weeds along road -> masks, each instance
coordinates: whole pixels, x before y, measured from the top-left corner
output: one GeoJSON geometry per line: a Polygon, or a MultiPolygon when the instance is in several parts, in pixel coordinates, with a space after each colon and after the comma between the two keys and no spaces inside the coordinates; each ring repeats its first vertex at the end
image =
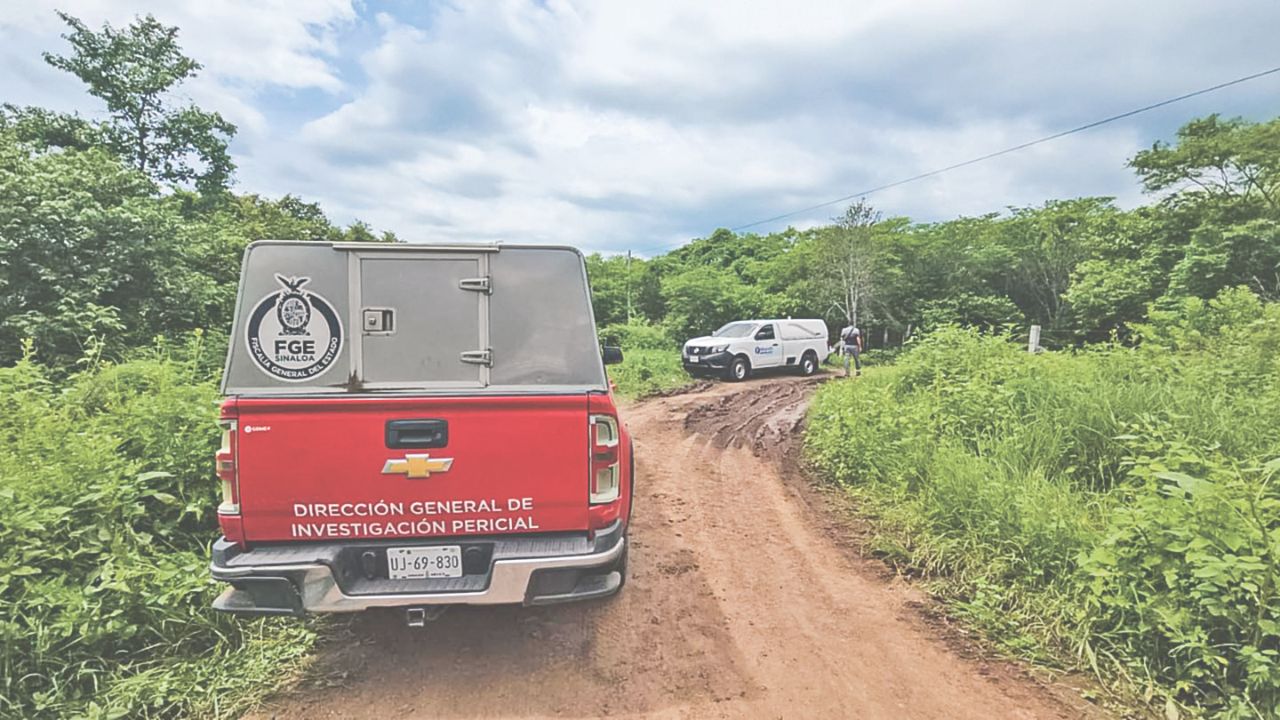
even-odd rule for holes
{"type": "Polygon", "coordinates": [[[945,639],[920,610],[922,598],[907,584],[891,579],[877,562],[858,559],[842,542],[843,528],[820,498],[789,472],[806,404],[820,380],[782,376],[712,386],[698,392],[634,403],[625,414],[635,436],[638,478],[628,585],[611,601],[546,608],[454,609],[423,630],[406,629],[398,612],[357,617],[321,658],[320,680],[262,708],[261,718],[593,717],[602,716],[718,718],[1070,718],[1098,716],[1071,690],[1039,682],[1008,663],[986,660],[945,639]]]}

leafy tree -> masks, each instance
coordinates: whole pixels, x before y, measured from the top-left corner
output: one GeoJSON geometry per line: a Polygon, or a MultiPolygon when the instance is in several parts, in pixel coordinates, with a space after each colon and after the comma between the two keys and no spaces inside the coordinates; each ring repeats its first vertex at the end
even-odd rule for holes
{"type": "Polygon", "coordinates": [[[10,363],[21,354],[20,340],[32,337],[42,358],[64,365],[103,341],[116,349],[123,348],[125,327],[138,327],[132,320],[164,300],[155,294],[157,259],[174,237],[174,215],[150,198],[154,186],[140,173],[122,166],[112,154],[102,149],[34,154],[15,140],[12,133],[0,133],[0,286],[6,289],[0,296],[0,362],[10,363]]]}
{"type": "Polygon", "coordinates": [[[1216,114],[1188,123],[1178,130],[1176,144],[1157,142],[1150,149],[1139,152],[1129,163],[1150,193],[1172,189],[1179,190],[1179,200],[1198,200],[1208,198],[1220,201],[1235,200],[1261,203],[1274,212],[1280,208],[1280,118],[1258,125],[1239,118],[1224,120],[1216,114]]]}
{"type": "Polygon", "coordinates": [[[103,144],[102,132],[96,125],[80,117],[36,107],[19,107],[7,103],[0,106],[0,129],[7,130],[13,139],[41,150],[55,148],[84,150],[103,144]]]}
{"type": "Polygon", "coordinates": [[[877,274],[882,265],[882,247],[877,241],[875,229],[882,215],[863,200],[847,207],[844,214],[835,219],[835,224],[817,239],[817,266],[814,270],[834,309],[841,313],[849,325],[858,326],[860,309],[873,297],[878,283],[877,274]]]}
{"type": "Polygon", "coordinates": [[[72,44],[72,54],[64,56],[46,52],[43,57],[51,65],[74,74],[87,84],[89,93],[106,103],[111,119],[100,126],[109,147],[134,168],[160,182],[181,185],[192,183],[204,194],[225,190],[235,169],[226,148],[236,128],[217,113],[175,104],[170,94],[174,87],[195,75],[203,66],[183,54],[177,42],[178,28],[163,25],[150,15],[136,19],[124,30],[106,24],[97,32],[69,13],[58,13],[72,31],[62,36],[72,44]]]}
{"type": "Polygon", "coordinates": [[[1108,213],[1112,208],[1108,199],[1086,198],[1066,201],[1050,201],[1040,207],[1015,209],[1011,218],[1001,222],[1002,233],[1015,261],[1006,280],[1007,293],[1029,318],[1045,327],[1051,333],[1065,328],[1068,308],[1064,296],[1070,284],[1073,269],[1089,256],[1089,248],[1107,240],[1097,237],[1111,231],[1108,213]]]}
{"type": "Polygon", "coordinates": [[[118,357],[158,336],[174,336],[201,327],[217,337],[230,326],[242,252],[250,241],[263,238],[350,241],[377,237],[365,226],[345,231],[330,224],[317,206],[289,196],[275,202],[254,195],[230,196],[210,208],[186,190],[162,197],[150,180],[105,149],[45,151],[19,139],[19,129],[0,124],[0,288],[0,366],[20,358],[23,340],[32,339],[37,356],[54,367],[67,368],[87,354],[118,357]]]}
{"type": "Polygon", "coordinates": [[[1158,208],[1143,208],[1130,212],[1119,211],[1109,202],[1098,201],[1083,246],[1084,258],[1077,263],[1071,273],[1070,284],[1062,298],[1069,311],[1063,322],[1063,331],[1069,331],[1076,339],[1104,341],[1113,333],[1127,335],[1130,325],[1145,318],[1147,305],[1164,291],[1169,271],[1176,259],[1168,247],[1182,231],[1179,224],[1158,208]]]}
{"type": "Polygon", "coordinates": [[[681,341],[692,337],[708,334],[727,322],[763,315],[766,304],[765,294],[758,287],[745,283],[731,271],[705,266],[690,269],[675,275],[664,277],[662,281],[662,292],[668,308],[666,323],[671,335],[681,341]]]}
{"type": "Polygon", "coordinates": [[[1008,280],[1016,260],[997,214],[983,216],[902,228],[894,240],[893,271],[885,273],[877,304],[889,327],[904,336],[917,327],[936,327],[942,323],[988,327],[1022,320],[1022,314],[1008,297],[1008,280]]]}
{"type": "Polygon", "coordinates": [[[1174,297],[1194,296],[1204,298],[1214,297],[1223,288],[1244,284],[1270,300],[1280,297],[1280,221],[1266,216],[1239,222],[1223,223],[1208,219],[1194,230],[1183,257],[1174,268],[1170,277],[1169,296],[1174,297]]]}
{"type": "Polygon", "coordinates": [[[786,232],[762,236],[754,234],[738,235],[725,228],[719,228],[706,238],[694,240],[668,254],[664,259],[675,265],[687,268],[698,266],[712,266],[733,270],[737,275],[744,276],[750,263],[772,260],[785,252],[789,244],[786,232]]]}
{"type": "Polygon", "coordinates": [[[1174,192],[1164,199],[1170,213],[1182,217],[1188,230],[1180,240],[1181,253],[1171,271],[1163,305],[1168,305],[1185,296],[1212,298],[1225,288],[1244,284],[1267,298],[1280,297],[1280,119],[1255,124],[1241,119],[1224,120],[1213,115],[1187,123],[1178,131],[1176,144],[1159,143],[1135,156],[1131,164],[1150,193],[1174,192]]]}
{"type": "Polygon", "coordinates": [[[597,253],[586,256],[586,265],[592,292],[592,303],[597,325],[602,326],[625,323],[627,319],[626,304],[626,258],[622,256],[604,257],[597,253]]]}
{"type": "Polygon", "coordinates": [[[1082,261],[1075,269],[1071,285],[1063,297],[1070,305],[1076,330],[1085,337],[1102,341],[1110,331],[1122,329],[1125,324],[1144,318],[1146,305],[1156,296],[1155,284],[1159,276],[1148,258],[1118,260],[1090,259],[1082,261]]]}
{"type": "Polygon", "coordinates": [[[630,280],[633,312],[635,316],[651,322],[659,322],[666,314],[666,308],[661,289],[662,272],[657,262],[637,258],[633,258],[630,272],[630,280]]]}
{"type": "Polygon", "coordinates": [[[961,291],[950,294],[946,297],[928,301],[922,304],[919,313],[919,324],[926,329],[935,329],[947,325],[958,325],[993,330],[1008,326],[1019,324],[1023,319],[1023,315],[1008,297],[997,295],[976,295],[961,291]]]}

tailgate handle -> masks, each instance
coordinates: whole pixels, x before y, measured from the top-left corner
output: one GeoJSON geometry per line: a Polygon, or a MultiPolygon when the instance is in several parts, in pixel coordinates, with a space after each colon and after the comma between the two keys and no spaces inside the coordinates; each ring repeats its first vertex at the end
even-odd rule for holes
{"type": "Polygon", "coordinates": [[[387,448],[396,449],[425,449],[446,447],[448,442],[448,422],[440,419],[405,419],[387,421],[385,427],[385,443],[387,448]]]}

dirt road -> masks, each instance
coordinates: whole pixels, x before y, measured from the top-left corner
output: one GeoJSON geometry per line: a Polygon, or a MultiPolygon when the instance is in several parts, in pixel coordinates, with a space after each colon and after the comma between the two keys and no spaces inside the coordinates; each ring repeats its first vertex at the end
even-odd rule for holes
{"type": "Polygon", "coordinates": [[[262,718],[578,717],[617,716],[700,718],[1072,718],[1097,716],[1070,690],[1037,682],[1012,665],[978,658],[943,640],[919,610],[920,597],[909,585],[887,578],[882,568],[851,553],[826,508],[794,478],[783,478],[792,438],[817,381],[773,377],[636,403],[626,415],[636,439],[638,476],[628,585],[616,599],[557,608],[456,609],[423,631],[407,630],[397,612],[360,617],[324,659],[325,680],[264,708],[262,718]]]}

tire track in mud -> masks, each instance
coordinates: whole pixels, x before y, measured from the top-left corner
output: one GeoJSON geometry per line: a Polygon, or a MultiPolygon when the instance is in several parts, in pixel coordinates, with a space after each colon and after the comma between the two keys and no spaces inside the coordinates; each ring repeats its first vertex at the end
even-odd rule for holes
{"type": "Polygon", "coordinates": [[[621,594],[611,600],[546,608],[458,608],[421,631],[405,630],[399,612],[368,613],[346,622],[320,658],[314,680],[264,707],[255,718],[591,717],[702,718],[1074,718],[1099,716],[1070,690],[1039,683],[1012,665],[953,650],[917,609],[927,601],[905,582],[888,578],[879,565],[859,559],[842,546],[840,523],[799,487],[795,450],[809,397],[824,377],[768,377],[638,402],[623,411],[636,443],[638,482],[631,534],[630,579],[621,594]]]}
{"type": "Polygon", "coordinates": [[[808,379],[781,381],[774,380],[771,384],[758,383],[740,392],[720,395],[712,402],[692,407],[683,420],[686,431],[708,437],[718,449],[737,445],[748,447],[756,454],[779,462],[797,457],[799,434],[803,426],[809,399],[817,385],[828,380],[827,376],[819,375],[808,379]]]}

